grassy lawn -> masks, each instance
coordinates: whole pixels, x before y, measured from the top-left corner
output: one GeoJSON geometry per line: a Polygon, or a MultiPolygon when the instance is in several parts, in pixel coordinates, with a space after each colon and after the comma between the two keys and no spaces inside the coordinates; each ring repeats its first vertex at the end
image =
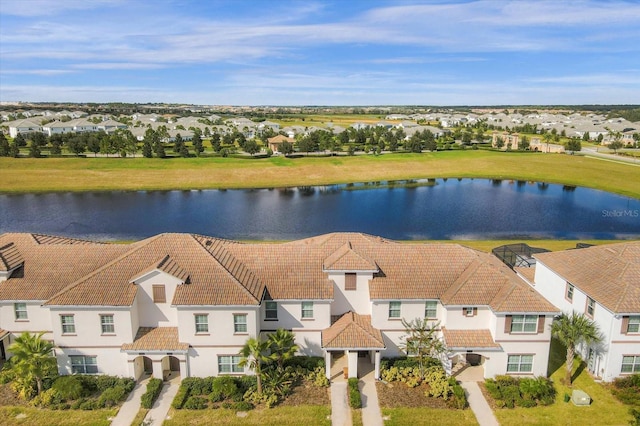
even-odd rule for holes
{"type": "Polygon", "coordinates": [[[103,190],[153,190],[274,187],[335,184],[340,183],[449,177],[467,177],[538,181],[596,188],[640,199],[640,167],[630,164],[600,161],[589,157],[528,153],[502,153],[480,150],[466,150],[416,154],[386,154],[379,156],[368,155],[295,159],[276,157],[267,159],[201,158],[150,159],[140,158],[52,158],[46,159],[14,158],[0,158],[0,192],[98,191],[103,190]]]}
{"type": "Polygon", "coordinates": [[[384,418],[389,418],[383,423],[387,426],[416,425],[431,425],[435,426],[444,425],[454,425],[459,426],[470,425],[479,425],[473,413],[470,409],[464,410],[457,410],[430,408],[425,407],[417,408],[408,408],[382,408],[382,414],[384,418]]]}
{"type": "Polygon", "coordinates": [[[75,410],[66,410],[62,411],[42,409],[30,407],[5,406],[0,408],[0,424],[7,426],[9,425],[58,426],[76,425],[88,426],[111,425],[109,418],[115,417],[118,409],[105,409],[89,411],[75,410]]]}
{"type": "Polygon", "coordinates": [[[163,422],[164,426],[201,425],[219,424],[224,425],[309,425],[331,425],[330,417],[331,411],[329,406],[305,405],[297,406],[281,406],[270,409],[261,409],[249,411],[245,417],[238,417],[235,410],[225,409],[189,410],[180,410],[170,409],[169,414],[170,419],[163,422]]]}
{"type": "Polygon", "coordinates": [[[574,365],[574,376],[573,389],[579,389],[585,391],[592,399],[592,404],[588,406],[575,406],[572,402],[566,403],[562,400],[565,392],[571,394],[571,389],[560,382],[565,374],[565,352],[562,346],[553,341],[552,344],[549,365],[549,373],[556,386],[558,393],[556,401],[553,405],[544,407],[504,409],[496,409],[494,412],[499,422],[505,425],[628,425],[631,419],[629,408],[617,400],[604,385],[595,382],[586,370],[580,369],[577,359],[574,365]]]}

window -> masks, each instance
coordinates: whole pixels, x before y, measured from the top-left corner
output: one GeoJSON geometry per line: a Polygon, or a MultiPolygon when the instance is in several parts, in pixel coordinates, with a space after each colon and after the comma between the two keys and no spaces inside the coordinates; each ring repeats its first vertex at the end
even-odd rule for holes
{"type": "Polygon", "coordinates": [[[74,315],[61,315],[62,334],[71,334],[75,333],[74,315]]]}
{"type": "Polygon", "coordinates": [[[477,307],[464,307],[463,310],[463,315],[467,317],[472,317],[477,315],[477,307]]]}
{"type": "Polygon", "coordinates": [[[18,320],[27,320],[28,318],[26,303],[15,303],[14,305],[15,319],[18,320]]]}
{"type": "Polygon", "coordinates": [[[593,318],[595,309],[595,302],[592,298],[588,297],[587,300],[586,313],[589,317],[593,318]]]}
{"type": "Polygon", "coordinates": [[[163,285],[154,285],[152,286],[153,292],[153,299],[154,303],[166,303],[166,299],[165,286],[163,285]]]}
{"type": "Polygon", "coordinates": [[[640,316],[629,316],[628,319],[626,330],[627,333],[636,333],[640,332],[640,316]]]}
{"type": "Polygon", "coordinates": [[[195,329],[196,333],[207,333],[209,332],[208,321],[208,315],[206,314],[196,314],[194,315],[195,323],[195,329]]]}
{"type": "Polygon", "coordinates": [[[268,320],[276,320],[278,319],[277,310],[277,302],[271,301],[265,301],[265,319],[268,320]]]}
{"type": "Polygon", "coordinates": [[[509,355],[508,357],[507,372],[510,373],[532,373],[533,355],[509,355]]]}
{"type": "Polygon", "coordinates": [[[235,314],[233,315],[234,321],[234,332],[237,333],[247,333],[247,315],[245,314],[235,314]]]}
{"type": "Polygon", "coordinates": [[[114,316],[109,314],[110,315],[100,315],[101,325],[102,334],[111,334],[115,333],[114,318],[114,316]]]}
{"type": "Polygon", "coordinates": [[[513,315],[511,325],[511,333],[536,333],[538,329],[538,316],[530,315],[513,315]]]}
{"type": "Polygon", "coordinates": [[[437,316],[437,301],[427,301],[425,305],[425,318],[436,318],[437,316]]]}
{"type": "Polygon", "coordinates": [[[568,301],[573,301],[574,287],[573,285],[567,282],[566,285],[566,294],[565,296],[568,301]]]}
{"type": "Polygon", "coordinates": [[[98,374],[97,361],[97,356],[73,356],[69,356],[71,361],[72,373],[75,374],[98,374]]]}
{"type": "Polygon", "coordinates": [[[240,363],[241,357],[238,355],[219,355],[218,358],[218,370],[219,374],[230,373],[242,373],[244,372],[243,368],[239,367],[238,364],[240,363]]]}
{"type": "Polygon", "coordinates": [[[624,373],[635,373],[640,372],[640,355],[629,355],[627,356],[623,356],[621,372],[624,373]]]}
{"type": "Polygon", "coordinates": [[[345,290],[356,290],[357,288],[357,274],[355,273],[345,273],[345,290]]]}
{"type": "Polygon", "coordinates": [[[399,301],[392,301],[390,302],[389,303],[389,318],[400,318],[401,316],[401,302],[399,301]]]}
{"type": "Polygon", "coordinates": [[[303,301],[301,307],[301,317],[304,319],[308,319],[313,318],[313,302],[311,301],[303,301]]]}

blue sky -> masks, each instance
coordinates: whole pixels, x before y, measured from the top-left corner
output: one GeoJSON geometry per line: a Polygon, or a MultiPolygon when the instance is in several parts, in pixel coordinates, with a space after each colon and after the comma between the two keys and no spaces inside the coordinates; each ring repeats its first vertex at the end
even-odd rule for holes
{"type": "Polygon", "coordinates": [[[515,1],[401,1],[350,0],[331,1],[203,0],[0,0],[0,101],[121,102],[159,102],[228,105],[486,105],[509,104],[640,104],[640,1],[519,0],[515,1]]]}

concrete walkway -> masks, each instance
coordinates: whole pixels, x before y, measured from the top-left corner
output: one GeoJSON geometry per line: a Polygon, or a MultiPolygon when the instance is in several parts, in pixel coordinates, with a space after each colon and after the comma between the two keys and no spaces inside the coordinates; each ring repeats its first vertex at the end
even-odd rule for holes
{"type": "Polygon", "coordinates": [[[359,388],[362,400],[362,424],[368,426],[383,426],[383,421],[379,404],[375,380],[372,373],[366,376],[359,381],[359,388]]]}
{"type": "Polygon", "coordinates": [[[181,379],[179,375],[174,376],[176,377],[171,377],[168,381],[164,382],[163,389],[144,419],[145,424],[151,426],[161,426],[166,418],[172,402],[180,386],[181,379]]]}
{"type": "Polygon", "coordinates": [[[465,389],[470,407],[477,419],[480,426],[500,426],[493,412],[487,402],[476,381],[461,381],[461,386],[465,389]]]}
{"type": "Polygon", "coordinates": [[[135,417],[140,409],[141,397],[146,391],[148,380],[149,382],[150,377],[148,377],[138,382],[121,407],[117,414],[112,421],[111,426],[130,426],[135,417]]]}
{"type": "Polygon", "coordinates": [[[352,426],[351,410],[347,398],[347,385],[346,381],[337,381],[332,383],[330,388],[331,392],[331,416],[332,426],[352,426]]]}

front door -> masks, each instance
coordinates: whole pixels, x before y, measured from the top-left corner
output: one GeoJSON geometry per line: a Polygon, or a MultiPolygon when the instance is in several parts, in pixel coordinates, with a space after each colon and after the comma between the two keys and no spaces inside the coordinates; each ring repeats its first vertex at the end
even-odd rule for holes
{"type": "Polygon", "coordinates": [[[595,374],[595,363],[596,355],[595,351],[591,348],[589,349],[588,358],[588,369],[590,372],[595,374]]]}

